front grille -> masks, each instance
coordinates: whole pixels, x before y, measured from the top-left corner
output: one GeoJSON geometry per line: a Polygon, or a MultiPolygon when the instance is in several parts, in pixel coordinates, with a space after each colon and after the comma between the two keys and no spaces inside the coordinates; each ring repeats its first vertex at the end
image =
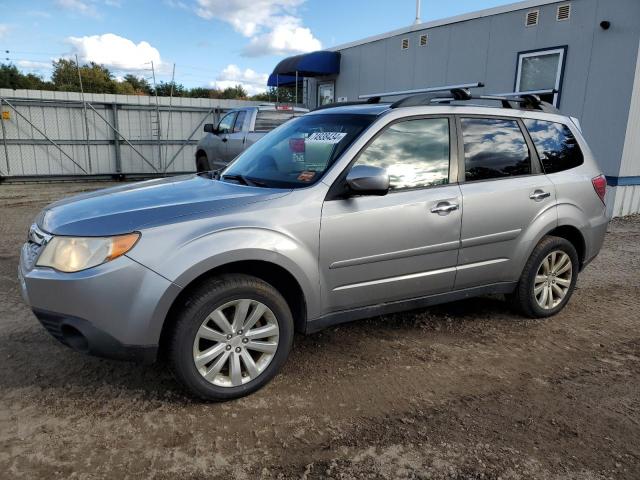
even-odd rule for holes
{"type": "Polygon", "coordinates": [[[24,245],[22,254],[23,260],[23,264],[26,270],[31,270],[34,266],[44,246],[51,240],[52,236],[49,234],[43,231],[34,223],[29,229],[27,243],[24,245]]]}
{"type": "Polygon", "coordinates": [[[42,249],[42,245],[39,245],[30,241],[25,244],[23,251],[23,258],[24,264],[27,270],[31,270],[34,266],[39,256],[42,249]]]}

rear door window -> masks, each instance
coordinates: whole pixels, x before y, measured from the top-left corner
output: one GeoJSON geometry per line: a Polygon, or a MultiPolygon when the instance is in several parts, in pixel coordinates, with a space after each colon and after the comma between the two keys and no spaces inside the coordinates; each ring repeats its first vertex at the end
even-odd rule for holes
{"type": "Polygon", "coordinates": [[[264,110],[258,110],[255,123],[255,131],[269,131],[274,129],[287,121],[293,117],[293,111],[264,110]]]}
{"type": "Polygon", "coordinates": [[[530,135],[542,164],[545,173],[549,174],[571,169],[583,164],[583,155],[575,137],[571,131],[567,126],[560,123],[540,120],[524,119],[524,123],[530,135]]]}
{"type": "Polygon", "coordinates": [[[461,119],[465,159],[465,181],[472,181],[492,179],[515,176],[527,175],[531,173],[531,162],[529,150],[517,120],[513,119],[489,118],[480,118],[475,117],[461,119]]]}

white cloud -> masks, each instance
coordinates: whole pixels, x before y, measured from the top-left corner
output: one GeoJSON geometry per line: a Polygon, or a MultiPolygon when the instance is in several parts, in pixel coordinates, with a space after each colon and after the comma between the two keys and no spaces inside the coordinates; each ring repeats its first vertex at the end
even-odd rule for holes
{"type": "Polygon", "coordinates": [[[248,68],[243,70],[234,64],[228,64],[217,77],[215,81],[211,82],[211,86],[223,89],[230,87],[234,87],[239,84],[246,90],[249,95],[253,95],[264,92],[267,87],[268,74],[264,73],[260,73],[248,68]]]}
{"type": "Polygon", "coordinates": [[[4,24],[0,24],[0,39],[2,39],[6,37],[10,29],[10,28],[8,25],[4,24]]]}
{"type": "Polygon", "coordinates": [[[160,70],[165,67],[162,61],[158,50],[145,41],[136,44],[130,40],[111,33],[106,34],[80,37],[69,37],[65,40],[72,45],[73,53],[77,54],[81,62],[92,62],[121,71],[140,71],[150,69],[150,62],[153,61],[156,69],[160,70]]]}
{"type": "Polygon", "coordinates": [[[60,7],[75,13],[86,16],[93,17],[98,17],[99,15],[94,5],[90,2],[85,1],[81,0],[56,0],[56,4],[60,7]]]}
{"type": "Polygon", "coordinates": [[[297,13],[297,9],[306,0],[198,0],[198,6],[196,11],[198,15],[206,19],[219,19],[232,25],[234,29],[246,37],[252,38],[249,44],[244,51],[245,55],[250,56],[306,52],[321,49],[321,42],[314,37],[310,29],[303,26],[302,20],[297,13]]]}
{"type": "Polygon", "coordinates": [[[294,11],[305,0],[198,0],[197,14],[206,19],[216,18],[228,22],[239,32],[248,37],[252,36],[264,27],[273,27],[278,18],[294,11]]]}
{"type": "Polygon", "coordinates": [[[305,27],[301,26],[299,22],[291,20],[275,27],[269,32],[253,37],[248,46],[244,47],[243,54],[247,56],[278,55],[285,55],[291,53],[302,53],[319,50],[322,48],[321,42],[314,37],[310,29],[305,27]]]}

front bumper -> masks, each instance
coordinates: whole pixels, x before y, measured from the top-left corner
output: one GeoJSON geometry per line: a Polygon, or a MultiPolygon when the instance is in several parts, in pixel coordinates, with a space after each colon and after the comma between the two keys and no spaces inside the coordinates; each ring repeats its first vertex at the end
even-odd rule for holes
{"type": "Polygon", "coordinates": [[[66,345],[82,352],[104,357],[149,362],[155,359],[163,323],[168,311],[180,288],[160,275],[125,256],[120,257],[115,260],[84,271],[72,273],[62,273],[49,268],[32,267],[33,263],[29,250],[29,244],[25,244],[22,250],[18,276],[23,298],[32,309],[39,320],[52,335],[66,345]]]}
{"type": "Polygon", "coordinates": [[[158,346],[124,345],[113,337],[96,327],[89,321],[82,319],[36,309],[33,309],[34,314],[45,328],[52,336],[65,345],[79,352],[101,357],[147,364],[154,362],[157,356],[158,346]]]}

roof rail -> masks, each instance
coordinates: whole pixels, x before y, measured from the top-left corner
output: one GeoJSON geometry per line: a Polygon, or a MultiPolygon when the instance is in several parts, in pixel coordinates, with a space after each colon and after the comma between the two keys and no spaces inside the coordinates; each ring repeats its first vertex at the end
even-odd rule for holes
{"type": "Polygon", "coordinates": [[[520,92],[513,92],[501,94],[477,95],[467,95],[452,91],[452,97],[430,97],[422,99],[422,105],[430,103],[442,103],[449,104],[454,101],[483,100],[496,101],[500,102],[503,108],[517,108],[533,110],[539,110],[548,113],[560,113],[558,109],[551,104],[540,99],[539,94],[553,94],[558,92],[554,89],[542,90],[520,92]]]}
{"type": "Polygon", "coordinates": [[[473,83],[455,85],[421,88],[423,89],[416,89],[400,91],[396,91],[376,93],[371,94],[359,95],[358,99],[367,99],[377,97],[399,96],[404,95],[413,95],[417,94],[438,92],[447,91],[458,89],[479,88],[484,87],[484,83],[477,82],[473,83]]]}
{"type": "Polygon", "coordinates": [[[325,104],[317,107],[310,111],[315,111],[332,108],[343,106],[363,105],[370,104],[378,104],[382,98],[378,97],[371,97],[366,100],[362,101],[338,102],[334,102],[329,104],[325,104]]]}

